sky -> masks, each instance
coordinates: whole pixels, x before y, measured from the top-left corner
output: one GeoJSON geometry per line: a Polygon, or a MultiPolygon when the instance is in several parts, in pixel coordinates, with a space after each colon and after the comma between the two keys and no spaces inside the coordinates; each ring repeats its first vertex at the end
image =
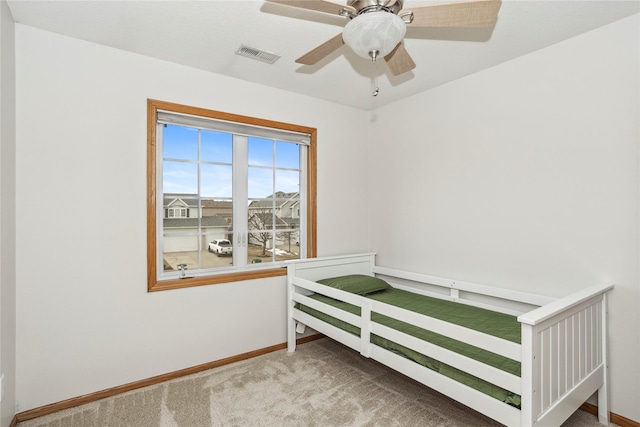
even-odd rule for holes
{"type": "MultiPolygon", "coordinates": [[[[232,134],[169,124],[164,127],[163,134],[163,193],[185,193],[194,194],[198,193],[198,167],[200,167],[200,193],[202,197],[209,197],[219,200],[230,200],[232,196],[232,134]]],[[[255,137],[248,137],[248,199],[265,198],[276,191],[289,192],[299,192],[300,148],[297,144],[255,137]]]]}

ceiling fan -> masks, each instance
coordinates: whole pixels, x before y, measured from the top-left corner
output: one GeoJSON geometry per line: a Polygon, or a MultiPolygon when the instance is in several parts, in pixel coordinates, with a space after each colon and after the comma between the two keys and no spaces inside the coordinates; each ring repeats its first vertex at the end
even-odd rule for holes
{"type": "Polygon", "coordinates": [[[502,0],[475,0],[453,3],[418,6],[407,9],[403,9],[403,0],[349,0],[347,5],[327,0],[266,0],[270,2],[346,17],[346,24],[343,32],[305,54],[295,61],[300,64],[313,65],[346,43],[357,55],[375,62],[379,57],[383,57],[393,75],[400,75],[413,69],[416,65],[402,43],[407,26],[416,27],[489,27],[495,25],[502,0]]]}

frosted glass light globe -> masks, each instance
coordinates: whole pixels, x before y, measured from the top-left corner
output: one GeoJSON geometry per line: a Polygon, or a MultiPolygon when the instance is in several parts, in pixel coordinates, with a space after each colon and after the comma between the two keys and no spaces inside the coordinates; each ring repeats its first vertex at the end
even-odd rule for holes
{"type": "Polygon", "coordinates": [[[378,51],[378,56],[385,56],[390,53],[403,38],[406,32],[406,23],[398,16],[390,12],[379,11],[365,13],[354,18],[346,24],[343,33],[343,41],[358,55],[364,58],[370,58],[370,51],[378,51]]]}

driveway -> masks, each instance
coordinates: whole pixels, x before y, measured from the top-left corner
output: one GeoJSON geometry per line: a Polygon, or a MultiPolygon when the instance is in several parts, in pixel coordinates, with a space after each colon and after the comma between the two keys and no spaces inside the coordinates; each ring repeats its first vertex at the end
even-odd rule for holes
{"type": "MultiPolygon", "coordinates": [[[[163,258],[165,271],[174,270],[179,270],[178,264],[186,264],[188,269],[198,269],[198,251],[188,251],[184,252],[175,252],[165,253],[163,258]]],[[[201,254],[201,268],[210,268],[227,266],[232,265],[232,256],[218,256],[205,250],[201,254]]],[[[262,255],[262,246],[249,245],[248,258],[249,262],[256,260],[261,260],[253,262],[272,262],[272,254],[268,249],[266,257],[262,255]]],[[[288,252],[286,248],[282,247],[276,248],[276,261],[295,259],[299,258],[297,251],[298,247],[294,246],[292,252],[288,252]]]]}

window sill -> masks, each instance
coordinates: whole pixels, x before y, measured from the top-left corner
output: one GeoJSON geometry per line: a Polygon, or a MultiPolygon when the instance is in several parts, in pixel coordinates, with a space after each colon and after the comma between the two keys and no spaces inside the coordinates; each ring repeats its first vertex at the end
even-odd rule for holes
{"type": "Polygon", "coordinates": [[[149,280],[148,287],[148,292],[162,291],[166,290],[187,288],[197,286],[220,284],[239,281],[259,279],[282,276],[287,274],[286,268],[281,267],[279,268],[274,268],[248,271],[244,272],[205,276],[182,279],[176,279],[163,281],[149,280]]]}

